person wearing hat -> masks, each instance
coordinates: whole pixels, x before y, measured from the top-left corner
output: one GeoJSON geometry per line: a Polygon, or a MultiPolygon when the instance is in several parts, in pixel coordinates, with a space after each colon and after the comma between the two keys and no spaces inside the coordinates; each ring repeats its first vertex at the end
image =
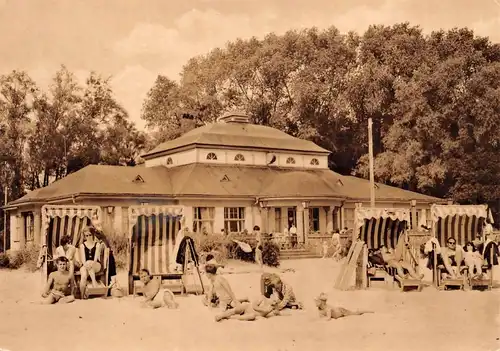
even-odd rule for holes
{"type": "Polygon", "coordinates": [[[320,318],[326,318],[327,320],[340,318],[355,315],[360,315],[368,313],[375,313],[372,311],[367,311],[363,310],[351,311],[341,307],[334,307],[328,304],[327,303],[328,297],[325,293],[321,293],[315,300],[316,305],[318,309],[320,318]]]}

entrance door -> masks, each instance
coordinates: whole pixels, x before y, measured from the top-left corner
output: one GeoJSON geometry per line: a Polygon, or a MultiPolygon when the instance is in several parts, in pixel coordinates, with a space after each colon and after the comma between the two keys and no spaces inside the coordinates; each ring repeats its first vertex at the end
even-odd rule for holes
{"type": "Polygon", "coordinates": [[[293,224],[293,226],[297,227],[296,214],[296,207],[291,207],[287,209],[288,217],[288,229],[289,231],[293,224]]]}

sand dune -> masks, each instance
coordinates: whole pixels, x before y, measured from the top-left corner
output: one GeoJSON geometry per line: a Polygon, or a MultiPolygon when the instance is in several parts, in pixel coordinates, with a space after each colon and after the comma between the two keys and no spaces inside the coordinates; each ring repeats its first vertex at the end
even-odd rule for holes
{"type": "MultiPolygon", "coordinates": [[[[305,311],[288,311],[288,315],[254,322],[226,321],[219,323],[214,322],[215,311],[203,307],[200,296],[178,297],[180,310],[146,310],[139,307],[140,299],[129,296],[121,299],[95,299],[64,305],[43,306],[32,302],[38,301],[41,287],[40,274],[20,271],[0,271],[0,349],[15,351],[30,350],[86,350],[283,350],[314,350],[318,349],[361,350],[495,350],[500,348],[500,320],[499,289],[488,292],[437,291],[429,287],[420,292],[404,293],[377,288],[368,290],[342,292],[331,289],[340,264],[327,260],[284,261],[282,269],[294,267],[295,271],[282,273],[283,279],[293,285],[297,296],[305,303],[305,311]],[[317,318],[313,297],[323,291],[329,294],[331,302],[352,309],[372,309],[375,314],[352,317],[328,322],[317,318]]],[[[226,268],[226,276],[237,295],[252,298],[259,296],[259,271],[254,265],[233,264],[226,268]],[[243,271],[248,273],[230,274],[243,271]]],[[[125,287],[126,275],[120,274],[120,280],[125,287]]]]}

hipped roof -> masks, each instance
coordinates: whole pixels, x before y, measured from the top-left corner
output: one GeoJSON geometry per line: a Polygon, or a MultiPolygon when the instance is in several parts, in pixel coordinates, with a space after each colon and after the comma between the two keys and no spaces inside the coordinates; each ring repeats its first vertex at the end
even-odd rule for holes
{"type": "Polygon", "coordinates": [[[200,146],[242,148],[247,148],[269,150],[279,150],[306,153],[328,154],[331,152],[310,141],[297,138],[287,134],[277,129],[265,126],[246,123],[234,123],[216,122],[192,130],[178,138],[162,143],[141,157],[148,159],[186,147],[196,145],[200,146]]]}
{"type": "MultiPolygon", "coordinates": [[[[124,196],[141,197],[165,197],[178,198],[187,196],[194,197],[295,198],[332,198],[364,201],[369,200],[370,188],[367,180],[349,176],[344,176],[329,170],[289,169],[253,166],[208,164],[192,164],[168,168],[163,166],[151,167],[133,167],[90,165],[44,188],[33,191],[21,198],[9,203],[7,207],[34,202],[48,202],[82,195],[120,197],[124,196]]],[[[444,201],[441,199],[377,183],[376,191],[376,201],[408,201],[412,200],[439,203],[444,201]]]]}

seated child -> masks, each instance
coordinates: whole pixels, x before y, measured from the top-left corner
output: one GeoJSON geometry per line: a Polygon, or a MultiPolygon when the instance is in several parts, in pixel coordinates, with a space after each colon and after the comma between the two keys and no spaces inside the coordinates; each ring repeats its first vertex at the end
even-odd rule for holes
{"type": "Polygon", "coordinates": [[[145,299],[142,304],[143,307],[147,307],[156,309],[157,308],[166,306],[170,309],[174,309],[178,308],[178,304],[179,303],[175,302],[174,295],[169,289],[165,289],[161,288],[161,281],[158,279],[152,279],[150,272],[146,269],[142,269],[140,272],[140,279],[144,284],[143,295],[145,299]]]}
{"type": "Polygon", "coordinates": [[[42,295],[43,299],[42,303],[46,304],[63,303],[69,303],[75,301],[74,294],[75,283],[73,273],[68,270],[69,260],[65,256],[61,256],[56,259],[57,271],[50,273],[46,286],[42,295]]]}
{"type": "Polygon", "coordinates": [[[464,253],[464,257],[465,263],[468,268],[469,275],[471,279],[482,275],[482,270],[483,258],[477,250],[472,242],[468,242],[465,247],[464,253]],[[477,272],[474,275],[474,270],[477,272]]]}
{"type": "Polygon", "coordinates": [[[222,309],[222,313],[215,316],[215,320],[218,322],[224,319],[235,319],[251,321],[251,320],[255,320],[256,317],[251,305],[248,303],[242,303],[236,298],[229,284],[225,278],[217,274],[217,266],[210,264],[204,265],[206,274],[211,283],[207,296],[211,300],[207,301],[211,303],[215,297],[217,304],[222,309]]]}
{"type": "Polygon", "coordinates": [[[340,318],[355,315],[360,315],[368,313],[375,313],[372,311],[360,311],[362,310],[355,311],[351,311],[341,307],[333,307],[327,304],[328,297],[325,293],[321,293],[315,300],[316,305],[318,309],[320,318],[325,316],[327,320],[340,318]]]}

